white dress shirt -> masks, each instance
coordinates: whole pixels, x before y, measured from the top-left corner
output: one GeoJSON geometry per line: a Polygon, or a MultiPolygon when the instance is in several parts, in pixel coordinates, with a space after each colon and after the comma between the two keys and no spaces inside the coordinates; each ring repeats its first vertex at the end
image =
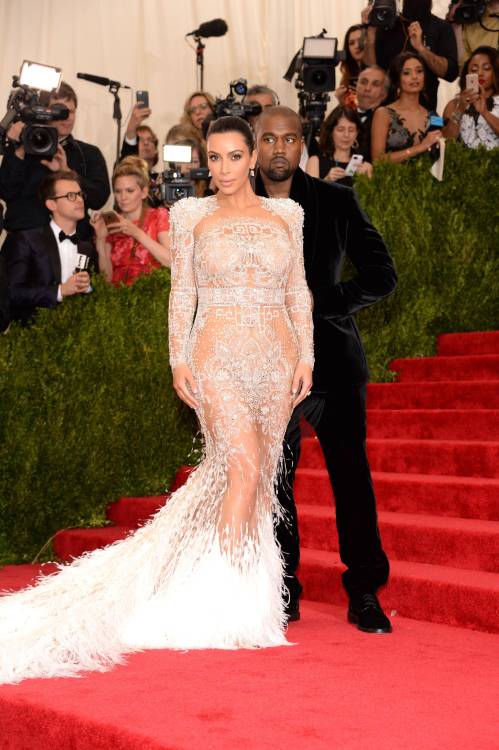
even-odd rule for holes
{"type": "MultiPolygon", "coordinates": [[[[58,248],[61,267],[61,284],[63,284],[74,274],[77,264],[78,250],[77,245],[68,239],[64,239],[61,243],[59,239],[59,233],[63,230],[51,219],[50,226],[55,236],[58,248]]],[[[57,301],[62,303],[61,285],[59,285],[57,296],[57,301]]]]}

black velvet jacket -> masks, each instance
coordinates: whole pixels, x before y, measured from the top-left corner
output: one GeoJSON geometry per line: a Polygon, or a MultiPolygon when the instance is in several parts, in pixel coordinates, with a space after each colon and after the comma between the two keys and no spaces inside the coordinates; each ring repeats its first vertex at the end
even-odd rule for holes
{"type": "MultiPolygon", "coordinates": [[[[396,287],[397,276],[392,259],[381,237],[362,210],[352,189],[312,178],[299,169],[293,175],[290,197],[303,207],[305,216],[304,227],[304,256],[307,281],[314,298],[314,346],[315,350],[314,391],[328,391],[341,382],[365,382],[368,378],[368,369],[358,329],[352,316],[358,311],[390,295],[396,287]],[[349,257],[357,272],[356,277],[348,281],[340,281],[345,257],[349,257]]],[[[263,196],[268,195],[259,174],[256,183],[256,194],[263,196]]]]}
{"type": "MultiPolygon", "coordinates": [[[[31,318],[38,307],[56,307],[58,287],[61,282],[61,265],[57,242],[50,225],[8,234],[1,251],[1,258],[7,275],[11,319],[26,322],[31,318]]],[[[78,253],[89,255],[94,268],[98,267],[97,253],[90,242],[78,241],[78,253]]]]}

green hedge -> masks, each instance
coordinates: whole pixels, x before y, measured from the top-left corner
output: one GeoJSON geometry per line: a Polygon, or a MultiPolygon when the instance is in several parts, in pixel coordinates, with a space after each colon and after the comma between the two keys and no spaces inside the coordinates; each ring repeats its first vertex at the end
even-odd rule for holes
{"type": "Polygon", "coordinates": [[[42,310],[35,325],[26,330],[14,325],[7,334],[0,337],[0,562],[29,560],[58,528],[103,523],[106,505],[122,495],[159,493],[166,489],[178,465],[185,462],[192,448],[193,414],[173,395],[167,351],[167,314],[170,273],[164,270],[142,278],[133,286],[116,289],[95,278],[95,294],[62,303],[56,310],[42,310]]]}
{"type": "Polygon", "coordinates": [[[396,262],[399,279],[398,287],[393,297],[358,314],[358,322],[365,344],[373,380],[386,380],[394,376],[386,367],[393,357],[433,355],[435,348],[435,337],[442,332],[488,330],[499,328],[499,151],[472,150],[452,141],[447,145],[444,181],[440,183],[429,174],[430,162],[425,158],[401,165],[383,164],[376,166],[374,180],[358,179],[356,186],[361,202],[384,237],[396,262]]]}
{"type": "MultiPolygon", "coordinates": [[[[102,524],[107,504],[121,495],[159,493],[166,488],[177,466],[192,456],[194,425],[192,415],[173,395],[167,357],[167,311],[169,271],[159,271],[139,279],[132,287],[116,289],[96,278],[94,294],[62,304],[56,310],[42,311],[35,325],[25,330],[14,325],[0,340],[0,562],[29,560],[59,527],[102,524]]],[[[499,152],[470,151],[451,143],[448,149],[445,182],[439,183],[430,176],[426,158],[406,165],[379,165],[372,181],[360,178],[356,184],[360,199],[385,238],[395,258],[399,275],[399,288],[391,298],[358,315],[374,380],[392,377],[386,366],[393,357],[433,354],[436,334],[443,332],[499,328],[499,152]]]]}

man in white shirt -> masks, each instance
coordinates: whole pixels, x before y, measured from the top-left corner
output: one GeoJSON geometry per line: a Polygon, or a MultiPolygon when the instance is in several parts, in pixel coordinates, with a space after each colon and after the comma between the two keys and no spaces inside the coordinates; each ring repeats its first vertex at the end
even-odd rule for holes
{"type": "Polygon", "coordinates": [[[52,173],[42,185],[41,193],[44,204],[52,215],[50,225],[13,233],[7,237],[2,250],[8,281],[11,319],[27,323],[39,307],[54,307],[69,297],[90,291],[90,278],[87,270],[77,271],[83,266],[92,265],[97,266],[97,255],[91,243],[80,241],[76,233],[76,225],[84,214],[84,197],[77,173],[68,170],[52,173]]]}

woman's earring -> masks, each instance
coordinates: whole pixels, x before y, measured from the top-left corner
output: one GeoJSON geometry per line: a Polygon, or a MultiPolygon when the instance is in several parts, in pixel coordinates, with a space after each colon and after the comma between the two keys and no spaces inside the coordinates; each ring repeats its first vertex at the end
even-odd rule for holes
{"type": "Polygon", "coordinates": [[[353,144],[353,148],[357,149],[359,148],[359,144],[358,139],[356,139],[353,144]]]}
{"type": "Polygon", "coordinates": [[[249,173],[251,178],[254,178],[255,176],[255,169],[253,168],[251,168],[249,173]]]}

